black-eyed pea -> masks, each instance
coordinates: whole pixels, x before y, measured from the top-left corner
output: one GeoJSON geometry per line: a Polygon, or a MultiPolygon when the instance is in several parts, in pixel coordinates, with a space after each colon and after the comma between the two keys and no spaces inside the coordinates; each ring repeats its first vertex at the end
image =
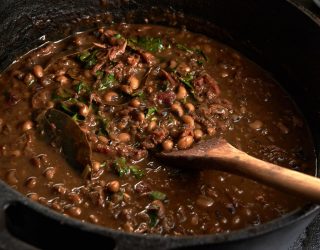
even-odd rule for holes
{"type": "Polygon", "coordinates": [[[232,224],[237,225],[241,222],[241,221],[240,217],[236,215],[232,220],[232,224]]]}
{"type": "Polygon", "coordinates": [[[51,208],[55,210],[60,212],[63,211],[62,207],[58,202],[54,202],[51,204],[51,208]]]}
{"type": "Polygon", "coordinates": [[[133,107],[138,108],[141,104],[142,103],[138,100],[140,99],[135,98],[131,100],[130,105],[133,107]]]}
{"type": "Polygon", "coordinates": [[[42,163],[41,162],[40,158],[38,157],[34,157],[30,159],[30,163],[35,167],[37,168],[41,168],[42,163]]]}
{"type": "Polygon", "coordinates": [[[150,86],[149,85],[146,89],[147,93],[150,94],[154,92],[154,87],[150,86]]]}
{"type": "Polygon", "coordinates": [[[183,73],[188,73],[192,70],[191,69],[186,63],[181,63],[178,67],[178,71],[182,72],[183,73]]]}
{"type": "Polygon", "coordinates": [[[79,108],[79,114],[85,117],[88,116],[88,115],[90,111],[89,107],[85,104],[84,103],[80,103],[78,104],[79,108]]]}
{"type": "Polygon", "coordinates": [[[171,110],[176,113],[179,117],[183,116],[184,112],[182,107],[181,107],[180,103],[175,103],[171,105],[171,110]]]}
{"type": "Polygon", "coordinates": [[[48,205],[49,204],[48,200],[44,197],[39,197],[38,200],[39,203],[43,205],[48,205]]]}
{"type": "Polygon", "coordinates": [[[200,140],[203,136],[203,131],[200,129],[195,129],[194,132],[194,139],[196,140],[200,140]]]}
{"type": "Polygon", "coordinates": [[[193,226],[195,226],[199,224],[199,218],[197,214],[196,214],[192,216],[190,222],[193,226]]]}
{"type": "Polygon", "coordinates": [[[123,196],[123,200],[127,203],[131,201],[131,197],[128,193],[124,193],[123,196]]]}
{"type": "Polygon", "coordinates": [[[71,191],[68,195],[68,199],[75,204],[81,204],[83,200],[79,194],[72,192],[71,191]]]}
{"type": "Polygon", "coordinates": [[[102,143],[107,144],[109,142],[108,138],[102,135],[100,135],[99,137],[98,135],[98,140],[102,143]]]}
{"type": "Polygon", "coordinates": [[[16,170],[14,169],[10,170],[9,170],[6,175],[6,179],[9,185],[14,185],[18,183],[18,179],[16,174],[16,170]]]}
{"type": "Polygon", "coordinates": [[[203,196],[201,194],[201,197],[200,195],[196,201],[196,204],[201,207],[203,208],[207,208],[211,207],[214,203],[213,199],[209,197],[203,196]]]}
{"type": "Polygon", "coordinates": [[[177,62],[174,60],[170,60],[170,64],[169,65],[170,69],[175,69],[177,66],[177,62]]]}
{"type": "Polygon", "coordinates": [[[62,69],[58,69],[55,73],[56,77],[61,76],[66,74],[67,69],[65,68],[60,68],[62,69]]]}
{"type": "Polygon", "coordinates": [[[118,140],[121,142],[125,143],[130,141],[131,139],[131,138],[130,134],[126,133],[120,133],[118,136],[118,140]]]}
{"type": "Polygon", "coordinates": [[[187,112],[190,113],[194,112],[195,110],[195,106],[191,103],[187,103],[184,105],[187,112]]]}
{"type": "Polygon", "coordinates": [[[192,127],[196,126],[195,125],[194,119],[189,115],[183,115],[182,118],[183,122],[189,126],[192,127]]]}
{"type": "Polygon", "coordinates": [[[107,184],[107,188],[110,192],[115,193],[119,192],[120,188],[120,184],[119,181],[115,180],[113,181],[112,181],[107,184]]]}
{"type": "Polygon", "coordinates": [[[120,89],[125,93],[131,95],[133,91],[133,90],[130,85],[121,85],[120,89]]]}
{"type": "Polygon", "coordinates": [[[126,222],[123,226],[123,230],[126,232],[133,232],[134,230],[134,229],[131,223],[130,222],[126,222]]]}
{"type": "Polygon", "coordinates": [[[81,208],[74,206],[70,208],[67,210],[67,211],[70,216],[76,217],[80,216],[82,212],[81,208]]]}
{"type": "Polygon", "coordinates": [[[177,144],[178,149],[183,149],[181,150],[189,148],[193,143],[194,140],[192,136],[184,136],[186,137],[182,137],[181,140],[180,138],[177,144]]]}
{"type": "Polygon", "coordinates": [[[208,127],[207,130],[208,135],[212,136],[216,133],[216,129],[213,127],[208,127]]]}
{"type": "Polygon", "coordinates": [[[138,121],[143,122],[145,120],[145,116],[143,112],[139,112],[138,114],[137,112],[136,118],[138,121]]]}
{"type": "Polygon", "coordinates": [[[44,76],[44,72],[42,66],[40,65],[35,65],[33,68],[33,72],[36,77],[38,78],[42,78],[44,76]]]}
{"type": "Polygon", "coordinates": [[[84,76],[88,79],[92,78],[93,74],[92,76],[92,71],[88,69],[87,68],[84,72],[84,76]]]}
{"type": "Polygon", "coordinates": [[[91,214],[89,217],[90,221],[93,223],[97,224],[99,221],[98,217],[95,215],[91,214]]]}
{"type": "Polygon", "coordinates": [[[162,147],[164,151],[168,152],[172,150],[173,149],[173,145],[174,145],[173,141],[169,139],[168,139],[163,142],[162,143],[162,147]]]}
{"type": "Polygon", "coordinates": [[[255,120],[255,121],[249,124],[250,128],[254,129],[255,130],[260,130],[261,129],[263,125],[262,121],[258,120],[255,120]]]}
{"type": "Polygon", "coordinates": [[[56,172],[54,167],[49,167],[45,169],[43,173],[43,174],[46,178],[50,180],[54,178],[55,172],[56,172]]]}
{"type": "Polygon", "coordinates": [[[92,164],[91,168],[92,166],[92,171],[94,172],[98,172],[99,171],[101,166],[100,162],[96,161],[92,161],[92,162],[91,166],[92,164]]]}
{"type": "Polygon", "coordinates": [[[28,198],[34,201],[37,201],[39,199],[39,195],[36,193],[28,193],[27,196],[28,198]]]}
{"type": "Polygon", "coordinates": [[[110,92],[105,93],[103,97],[104,101],[109,102],[114,102],[118,100],[119,96],[116,92],[112,91],[108,91],[110,92]]]}
{"type": "Polygon", "coordinates": [[[148,130],[149,132],[153,131],[156,127],[157,125],[156,121],[151,121],[148,126],[148,130]]]}
{"type": "Polygon", "coordinates": [[[178,89],[176,96],[177,99],[180,100],[181,100],[186,98],[188,94],[186,88],[182,86],[179,86],[178,89]]]}
{"type": "Polygon", "coordinates": [[[62,184],[55,184],[54,186],[53,184],[52,190],[56,193],[63,195],[67,192],[67,188],[62,184]]]}
{"type": "Polygon", "coordinates": [[[65,76],[63,75],[61,75],[57,77],[56,80],[62,85],[67,85],[69,83],[69,79],[65,76]]]}
{"type": "Polygon", "coordinates": [[[37,182],[37,178],[35,177],[30,177],[26,180],[25,184],[27,188],[32,189],[36,186],[37,182]]]}
{"type": "Polygon", "coordinates": [[[54,108],[55,105],[53,101],[48,101],[46,105],[48,109],[54,108]]]}
{"type": "Polygon", "coordinates": [[[140,84],[140,83],[139,79],[135,76],[134,75],[130,77],[128,81],[129,82],[129,86],[130,86],[132,90],[135,90],[139,88],[140,84]]]}
{"type": "Polygon", "coordinates": [[[17,149],[10,151],[10,155],[14,157],[20,157],[22,154],[21,150],[17,149]]]}
{"type": "Polygon", "coordinates": [[[1,117],[0,120],[0,132],[1,132],[3,128],[5,123],[3,119],[1,117]]]}
{"type": "Polygon", "coordinates": [[[82,46],[84,44],[85,40],[83,36],[76,36],[73,42],[78,46],[82,46]]]}

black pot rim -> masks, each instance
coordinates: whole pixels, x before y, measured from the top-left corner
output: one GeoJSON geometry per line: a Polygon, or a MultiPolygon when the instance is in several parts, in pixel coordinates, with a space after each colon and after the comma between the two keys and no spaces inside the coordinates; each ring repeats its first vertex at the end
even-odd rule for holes
{"type": "Polygon", "coordinates": [[[306,217],[314,215],[319,211],[320,207],[319,205],[312,204],[308,204],[271,221],[257,226],[254,226],[234,231],[214,234],[190,236],[165,236],[153,234],[147,234],[129,233],[89,223],[85,223],[73,218],[65,216],[51,209],[31,200],[22,194],[10,188],[7,184],[0,180],[0,189],[2,185],[6,189],[5,191],[10,193],[10,198],[8,202],[4,202],[4,207],[6,208],[15,203],[23,205],[45,216],[50,219],[57,221],[61,224],[77,228],[77,229],[89,232],[95,232],[95,233],[116,239],[122,237],[126,237],[161,242],[168,241],[177,245],[183,244],[184,246],[198,244],[217,244],[249,239],[269,233],[291,225],[296,222],[303,220],[306,217]]]}
{"type": "MultiPolygon", "coordinates": [[[[245,240],[266,234],[291,225],[304,219],[309,216],[315,215],[320,209],[320,205],[308,204],[271,221],[257,226],[254,226],[234,231],[214,234],[190,236],[164,236],[153,234],[143,235],[145,234],[129,233],[89,223],[84,223],[79,220],[69,217],[67,217],[53,210],[38,203],[32,201],[25,196],[10,187],[0,179],[0,188],[7,192],[8,200],[1,203],[5,208],[13,204],[18,203],[22,204],[51,219],[58,221],[62,224],[77,228],[84,231],[94,232],[107,237],[112,237],[116,239],[124,236],[132,238],[161,242],[169,241],[172,243],[177,243],[176,246],[184,245],[205,244],[216,244],[245,240]]],[[[320,20],[317,16],[300,4],[292,0],[286,0],[289,4],[298,9],[320,27],[320,20]]],[[[319,176],[319,171],[316,175],[319,176]]],[[[320,169],[318,165],[317,170],[320,169]]]]}

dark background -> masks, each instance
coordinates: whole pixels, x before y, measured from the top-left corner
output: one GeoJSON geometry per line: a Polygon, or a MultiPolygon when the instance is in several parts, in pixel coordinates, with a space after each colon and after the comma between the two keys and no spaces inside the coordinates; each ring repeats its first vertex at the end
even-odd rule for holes
{"type": "MultiPolygon", "coordinates": [[[[316,218],[295,243],[289,250],[320,250],[320,216],[319,214],[316,218]]],[[[320,19],[320,8],[311,0],[293,0],[296,2],[304,5],[312,14],[316,16],[320,19]]],[[[319,45],[319,51],[320,49],[320,43],[319,45]]],[[[320,57],[319,60],[320,62],[320,57]]]]}

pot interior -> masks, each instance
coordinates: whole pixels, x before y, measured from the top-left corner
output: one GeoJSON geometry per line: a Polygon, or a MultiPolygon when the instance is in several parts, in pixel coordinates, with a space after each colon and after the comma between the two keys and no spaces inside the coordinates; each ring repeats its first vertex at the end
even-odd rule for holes
{"type": "MultiPolygon", "coordinates": [[[[207,35],[238,50],[272,74],[282,86],[293,98],[304,115],[310,126],[318,157],[319,153],[320,131],[319,132],[320,97],[316,93],[320,93],[320,59],[320,26],[287,1],[278,1],[275,8],[274,3],[250,0],[244,1],[231,0],[225,1],[215,0],[211,1],[201,0],[197,1],[177,0],[150,1],[100,0],[72,0],[68,1],[58,0],[49,3],[39,0],[29,1],[17,0],[19,1],[7,0],[0,2],[0,71],[4,70],[14,60],[28,51],[47,41],[53,41],[61,39],[78,31],[82,31],[113,22],[152,23],[179,27],[184,26],[189,30],[207,35]]],[[[305,214],[315,210],[314,206],[309,207],[293,213],[286,219],[279,219],[279,223],[270,224],[266,231],[275,229],[291,220],[302,218],[305,214]]],[[[259,229],[243,233],[240,238],[256,234],[259,229]]],[[[115,244],[110,240],[110,249],[115,244]]],[[[9,211],[16,211],[14,206],[9,211]]]]}

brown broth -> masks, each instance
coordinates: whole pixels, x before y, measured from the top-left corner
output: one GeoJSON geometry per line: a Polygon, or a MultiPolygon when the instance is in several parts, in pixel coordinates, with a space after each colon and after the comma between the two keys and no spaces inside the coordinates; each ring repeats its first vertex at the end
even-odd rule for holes
{"type": "Polygon", "coordinates": [[[191,135],[196,142],[194,131],[199,128],[205,136],[223,136],[232,144],[253,156],[312,175],[315,171],[315,156],[312,142],[307,125],[291,99],[268,73],[236,51],[202,35],[161,26],[120,24],[103,30],[78,34],[59,42],[48,44],[24,56],[5,71],[0,78],[2,93],[0,97],[0,178],[23,194],[61,213],[85,221],[121,230],[142,233],[153,233],[167,235],[188,235],[224,232],[261,224],[279,217],[304,205],[305,201],[236,175],[215,171],[187,171],[161,165],[152,157],[152,152],[161,150],[162,143],[169,138],[173,143],[173,150],[177,150],[181,137],[191,135]],[[116,102],[124,103],[124,108],[118,103],[92,102],[96,109],[92,108],[85,121],[77,120],[81,127],[88,130],[88,137],[94,151],[93,158],[106,166],[101,167],[98,178],[92,180],[81,177],[81,171],[70,166],[58,147],[54,147],[44,139],[36,115],[51,107],[61,108],[61,101],[53,98],[59,88],[75,91],[80,82],[85,82],[104,100],[107,92],[114,91],[120,96],[116,102]],[[93,42],[101,44],[96,47],[110,57],[111,49],[122,45],[117,39],[138,37],[160,38],[151,43],[159,48],[159,40],[164,48],[138,51],[129,46],[123,54],[119,53],[106,69],[104,73],[123,62],[121,72],[112,71],[118,85],[101,90],[102,80],[92,68],[84,69],[81,60],[74,54],[92,47],[93,42]],[[123,93],[131,75],[136,75],[141,84],[134,94],[141,89],[145,97],[140,99],[141,105],[135,110],[125,101],[140,98],[131,93],[123,93]],[[104,116],[111,120],[106,134],[99,134],[93,113],[102,110],[104,116]],[[188,70],[195,73],[189,83],[196,92],[196,84],[204,84],[204,98],[192,97],[192,92],[181,79],[186,79],[188,70]],[[135,166],[144,176],[138,178],[131,169],[131,173],[121,175],[113,165],[120,159],[126,159],[125,167],[135,166]],[[178,103],[185,113],[193,117],[196,125],[190,129],[173,110],[173,103],[178,103]],[[154,117],[158,128],[167,129],[165,138],[158,133],[148,132],[148,128],[154,117]],[[177,100],[178,86],[184,87],[188,93],[185,99],[177,100]],[[130,55],[139,55],[140,65],[131,66],[130,55]],[[50,92],[49,97],[41,97],[42,103],[34,103],[35,95],[50,92]],[[119,142],[120,133],[127,133],[131,136],[129,142],[119,142]],[[170,79],[162,75],[160,68],[167,71],[175,79],[170,87],[170,79]],[[44,76],[37,77],[36,65],[41,65],[44,69],[44,76]],[[156,58],[155,64],[145,59],[147,51],[156,58]],[[188,102],[196,106],[196,111],[188,113],[186,106],[188,102]],[[210,82],[217,83],[219,90],[206,87],[210,82]],[[134,130],[137,123],[142,129],[145,137],[134,130]],[[165,113],[169,113],[174,125],[167,123],[165,113]],[[171,94],[159,101],[159,92],[171,94]],[[157,109],[149,120],[148,116],[155,105],[157,109]],[[144,77],[151,67],[152,71],[146,82],[144,77]],[[102,33],[111,30],[117,32],[107,36],[102,33]],[[200,124],[200,108],[205,121],[200,124]],[[167,83],[167,89],[161,89],[160,83],[167,83]],[[143,121],[139,121],[139,113],[144,113],[143,121]],[[121,120],[129,112],[130,119],[121,120]],[[151,134],[153,139],[152,143],[146,139],[151,134]],[[108,44],[107,50],[98,46],[108,44]],[[67,78],[65,83],[61,75],[67,78]]]}

